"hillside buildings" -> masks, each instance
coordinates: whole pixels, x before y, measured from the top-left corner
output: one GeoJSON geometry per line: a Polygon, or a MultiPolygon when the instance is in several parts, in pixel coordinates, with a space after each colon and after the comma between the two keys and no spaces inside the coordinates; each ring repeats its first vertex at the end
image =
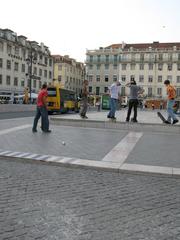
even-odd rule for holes
{"type": "Polygon", "coordinates": [[[106,93],[108,86],[112,83],[114,78],[121,81],[122,87],[121,95],[126,96],[128,93],[128,89],[123,86],[131,80],[129,79],[135,79],[137,83],[145,89],[144,97],[154,99],[162,99],[166,97],[166,90],[163,83],[168,78],[177,89],[177,97],[180,98],[180,42],[167,43],[152,42],[154,43],[126,44],[127,43],[118,44],[113,44],[107,47],[101,47],[96,50],[87,50],[86,55],[86,70],[89,83],[89,92],[93,95],[100,95],[106,93]]]}

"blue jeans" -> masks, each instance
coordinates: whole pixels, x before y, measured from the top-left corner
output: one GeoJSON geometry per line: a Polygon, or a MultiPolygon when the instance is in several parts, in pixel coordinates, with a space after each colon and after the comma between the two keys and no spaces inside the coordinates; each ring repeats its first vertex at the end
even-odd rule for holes
{"type": "Polygon", "coordinates": [[[111,98],[110,99],[110,111],[108,115],[108,117],[113,118],[111,117],[115,117],[115,113],[117,108],[117,99],[111,98]]]}
{"type": "Polygon", "coordinates": [[[175,100],[168,100],[167,103],[167,108],[168,118],[167,119],[170,123],[171,121],[171,117],[172,119],[172,120],[176,120],[177,119],[174,113],[173,109],[174,103],[175,105],[175,100]]]}
{"type": "Polygon", "coordinates": [[[48,112],[46,108],[47,107],[37,107],[36,114],[34,120],[33,127],[33,131],[36,131],[37,130],[37,126],[39,118],[41,117],[41,127],[42,131],[46,131],[49,130],[49,125],[48,112]]]}

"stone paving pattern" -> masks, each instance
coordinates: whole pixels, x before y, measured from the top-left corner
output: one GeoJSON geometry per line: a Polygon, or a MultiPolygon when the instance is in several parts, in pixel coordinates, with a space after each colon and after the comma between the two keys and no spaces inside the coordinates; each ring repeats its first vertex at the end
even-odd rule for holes
{"type": "Polygon", "coordinates": [[[107,240],[176,240],[180,239],[180,179],[137,175],[109,173],[90,170],[64,168],[51,165],[9,160],[1,158],[0,161],[0,239],[5,240],[107,240]]]}

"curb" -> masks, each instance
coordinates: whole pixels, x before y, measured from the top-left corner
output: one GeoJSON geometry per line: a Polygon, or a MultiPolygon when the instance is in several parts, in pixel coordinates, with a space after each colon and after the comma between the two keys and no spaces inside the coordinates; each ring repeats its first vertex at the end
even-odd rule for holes
{"type": "Polygon", "coordinates": [[[132,123],[120,122],[118,121],[114,123],[115,122],[102,121],[98,120],[94,120],[74,119],[68,119],[56,117],[51,117],[50,119],[52,124],[56,125],[65,126],[79,127],[88,128],[96,128],[111,129],[115,129],[132,131],[147,131],[156,132],[175,133],[180,133],[180,126],[178,125],[171,126],[164,124],[160,124],[140,123],[132,123]]]}
{"type": "Polygon", "coordinates": [[[154,175],[155,176],[176,177],[180,178],[180,168],[165,167],[157,166],[142,165],[136,164],[127,164],[125,163],[123,164],[111,162],[99,161],[83,159],[65,157],[61,156],[45,155],[35,154],[24,152],[17,152],[0,150],[0,158],[5,157],[3,158],[8,159],[13,160],[11,159],[20,160],[26,160],[26,162],[32,161],[38,163],[43,163],[55,165],[65,167],[71,168],[88,169],[92,169],[102,171],[121,173],[132,174],[154,175]]]}

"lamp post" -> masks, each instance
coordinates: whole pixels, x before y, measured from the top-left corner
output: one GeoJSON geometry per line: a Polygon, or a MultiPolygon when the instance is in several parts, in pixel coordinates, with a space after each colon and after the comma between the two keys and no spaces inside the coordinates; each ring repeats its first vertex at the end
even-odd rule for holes
{"type": "Polygon", "coordinates": [[[31,100],[32,84],[33,75],[32,72],[33,64],[36,64],[37,59],[36,54],[33,50],[32,47],[32,45],[30,49],[30,54],[29,54],[27,59],[26,60],[26,61],[28,65],[28,69],[29,83],[29,88],[30,98],[30,102],[31,104],[31,100]]]}

